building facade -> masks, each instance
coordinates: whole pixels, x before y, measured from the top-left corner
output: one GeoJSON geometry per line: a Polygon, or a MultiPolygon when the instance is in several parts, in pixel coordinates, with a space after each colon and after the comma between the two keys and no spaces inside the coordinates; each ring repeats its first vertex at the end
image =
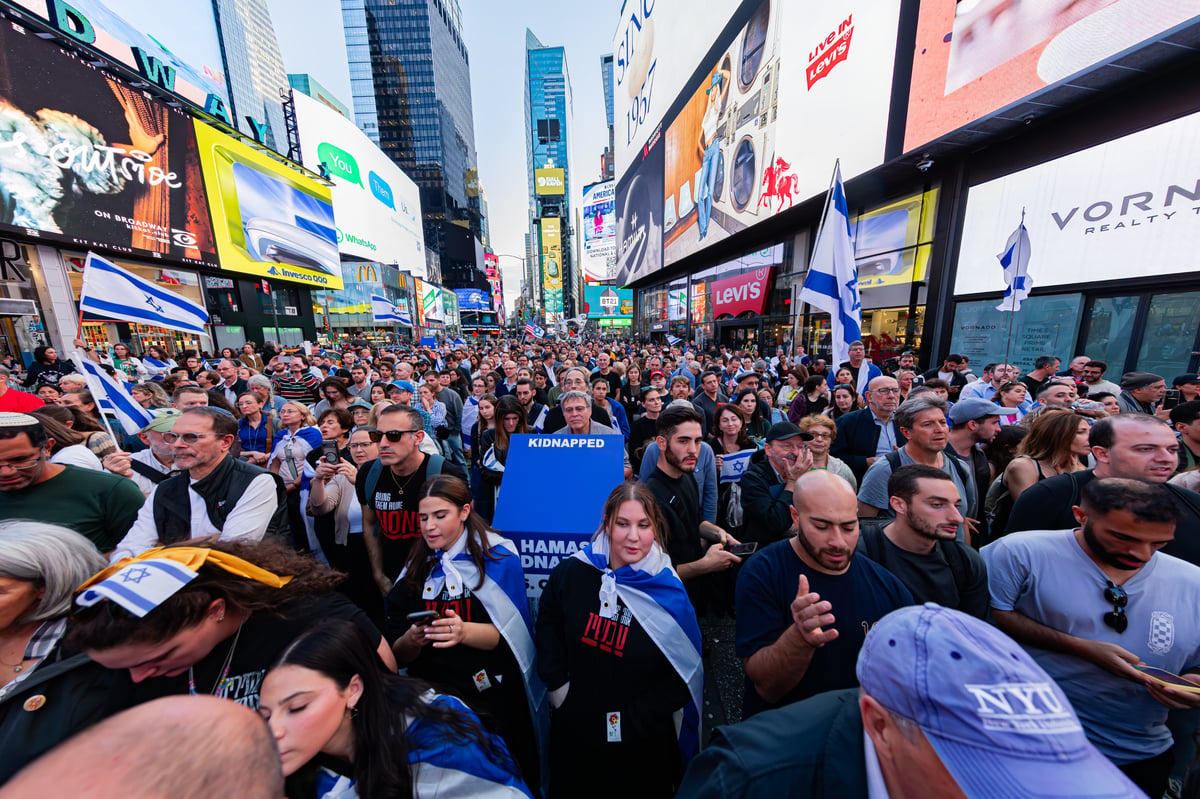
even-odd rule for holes
{"type": "Polygon", "coordinates": [[[240,130],[249,127],[257,141],[284,155],[288,154],[287,126],[284,117],[282,93],[286,93],[290,86],[266,0],[211,0],[229,88],[233,114],[240,130]]]}

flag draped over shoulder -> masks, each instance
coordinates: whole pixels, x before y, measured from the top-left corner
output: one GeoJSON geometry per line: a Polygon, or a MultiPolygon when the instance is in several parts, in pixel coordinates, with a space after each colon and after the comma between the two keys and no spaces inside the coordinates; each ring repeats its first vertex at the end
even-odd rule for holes
{"type": "Polygon", "coordinates": [[[842,183],[839,164],[835,164],[834,176],[816,238],[808,272],[799,299],[831,314],[831,322],[833,365],[847,361],[850,343],[861,339],[861,308],[853,243],[850,234],[848,206],[842,183]]]}
{"type": "Polygon", "coordinates": [[[996,310],[1014,312],[1019,311],[1024,300],[1028,298],[1034,283],[1027,273],[1031,251],[1029,235],[1022,221],[1006,242],[1004,251],[996,256],[1002,267],[1006,288],[1003,300],[996,310]]]}
{"type": "Polygon", "coordinates": [[[204,335],[209,316],[204,306],[190,301],[178,294],[140,277],[89,251],[86,259],[80,296],[80,314],[105,319],[149,325],[204,335]]]}

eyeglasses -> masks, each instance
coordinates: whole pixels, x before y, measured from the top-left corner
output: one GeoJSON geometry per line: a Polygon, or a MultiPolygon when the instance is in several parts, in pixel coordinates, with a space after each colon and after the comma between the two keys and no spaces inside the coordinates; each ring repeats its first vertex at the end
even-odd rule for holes
{"type": "Polygon", "coordinates": [[[378,443],[378,439],[373,438],[367,442],[352,442],[348,444],[348,449],[357,449],[366,448],[378,443]]]}
{"type": "Polygon", "coordinates": [[[203,438],[212,437],[216,437],[216,433],[196,433],[192,432],[180,434],[172,432],[164,432],[161,437],[165,443],[172,444],[181,440],[187,445],[193,445],[203,438]]]}
{"type": "Polygon", "coordinates": [[[833,435],[826,431],[822,431],[810,430],[809,432],[811,436],[815,439],[832,439],[833,435]]]}
{"type": "Polygon", "coordinates": [[[381,431],[382,437],[386,438],[389,442],[399,442],[405,434],[420,432],[417,430],[389,430],[387,431],[381,431]]]}
{"type": "Polygon", "coordinates": [[[1104,594],[1105,600],[1113,604],[1114,610],[1104,614],[1103,622],[1118,633],[1122,633],[1128,628],[1128,620],[1125,610],[1128,603],[1128,595],[1122,586],[1116,585],[1109,579],[1104,594]]]}
{"type": "Polygon", "coordinates": [[[9,468],[19,471],[23,471],[35,468],[43,460],[43,453],[40,451],[37,455],[14,461],[0,462],[0,469],[9,468]]]}
{"type": "Polygon", "coordinates": [[[900,394],[900,388],[880,388],[878,389],[871,390],[871,393],[881,394],[883,395],[900,394]]]}

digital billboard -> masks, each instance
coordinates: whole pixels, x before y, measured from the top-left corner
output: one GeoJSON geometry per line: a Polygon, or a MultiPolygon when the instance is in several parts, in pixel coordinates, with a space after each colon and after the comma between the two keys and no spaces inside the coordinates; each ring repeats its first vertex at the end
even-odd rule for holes
{"type": "Polygon", "coordinates": [[[545,311],[550,322],[549,314],[561,314],[563,310],[562,281],[562,257],[561,226],[559,218],[553,217],[540,218],[541,261],[543,280],[543,292],[545,311]]]}
{"type": "Polygon", "coordinates": [[[656,135],[647,142],[644,152],[638,161],[634,163],[617,184],[616,197],[617,285],[627,285],[662,268],[662,226],[663,148],[661,138],[656,135]]]}
{"type": "Polygon", "coordinates": [[[423,278],[426,273],[423,232],[419,194],[416,184],[379,149],[354,123],[323,104],[299,92],[292,91],[304,165],[315,172],[325,168],[335,186],[332,192],[338,251],[350,257],[397,264],[401,270],[423,278]]]}
{"type": "Polygon", "coordinates": [[[581,264],[585,281],[594,282],[612,281],[616,276],[615,205],[615,185],[613,181],[606,181],[585,186],[582,195],[583,237],[583,249],[581,264]]]}
{"type": "Polygon", "coordinates": [[[320,288],[340,289],[344,286],[337,246],[330,189],[297,170],[197,120],[195,131],[221,267],[225,270],[309,285],[320,288]]]}
{"type": "Polygon", "coordinates": [[[622,289],[610,286],[585,285],[584,291],[588,319],[614,319],[619,318],[628,319],[632,318],[634,303],[634,294],[632,290],[622,289]]]}
{"type": "Polygon", "coordinates": [[[1012,2],[1008,0],[978,0],[969,3],[952,0],[923,0],[920,5],[904,146],[906,152],[1102,64],[1132,48],[1155,39],[1200,13],[1196,2],[1131,2],[1127,0],[1093,0],[1089,2],[1012,2]]]}
{"type": "Polygon", "coordinates": [[[1196,253],[1200,251],[1200,178],[1200,114],[1192,114],[969,188],[954,290],[956,295],[1004,291],[1005,285],[997,257],[1024,215],[1031,251],[1028,272],[1035,287],[1068,286],[1140,276],[1196,273],[1196,253]]]}
{"type": "Polygon", "coordinates": [[[535,170],[535,192],[537,196],[550,195],[562,195],[566,193],[565,180],[565,171],[561,168],[541,168],[535,170]]]}
{"type": "Polygon", "coordinates": [[[422,320],[421,325],[429,327],[441,326],[445,321],[442,287],[424,280],[417,279],[419,315],[422,320]]]}
{"type": "Polygon", "coordinates": [[[468,288],[464,289],[454,289],[453,292],[456,296],[459,310],[483,310],[488,311],[492,310],[492,302],[491,295],[489,291],[476,288],[468,288]]]}
{"type": "Polygon", "coordinates": [[[80,58],[29,32],[22,32],[12,25],[0,25],[0,49],[5,67],[0,73],[0,181],[5,201],[0,202],[0,229],[68,244],[196,264],[217,265],[216,248],[198,163],[197,146],[191,118],[115,81],[80,58]]]}

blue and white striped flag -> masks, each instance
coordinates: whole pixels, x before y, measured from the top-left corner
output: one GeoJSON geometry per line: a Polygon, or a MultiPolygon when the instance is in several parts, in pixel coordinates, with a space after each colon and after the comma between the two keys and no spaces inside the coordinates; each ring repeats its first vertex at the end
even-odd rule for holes
{"type": "Polygon", "coordinates": [[[371,294],[370,298],[372,311],[372,317],[373,321],[382,322],[392,321],[397,322],[402,322],[400,309],[393,303],[385,297],[377,294],[371,294]]]}
{"type": "Polygon", "coordinates": [[[86,259],[80,296],[80,313],[109,320],[144,324],[204,335],[209,316],[204,306],[191,302],[180,295],[133,274],[89,251],[86,259]]]}
{"type": "Polygon", "coordinates": [[[681,344],[684,342],[681,338],[667,334],[666,339],[668,344],[673,347],[681,344]]]}
{"type": "Polygon", "coordinates": [[[850,235],[848,205],[843,186],[838,161],[835,165],[833,182],[828,195],[820,227],[818,231],[809,268],[799,299],[831,314],[833,364],[839,364],[847,360],[850,343],[861,339],[861,307],[853,242],[850,235]]]}
{"type": "Polygon", "coordinates": [[[142,618],[197,577],[197,573],[177,561],[164,558],[150,558],[131,562],[102,581],[85,589],[76,599],[76,604],[86,608],[104,599],[110,600],[138,618],[142,618]]]}
{"type": "Polygon", "coordinates": [[[88,387],[99,407],[113,412],[127,434],[135,435],[154,418],[152,412],[142,407],[130,394],[124,383],[109,375],[102,367],[77,353],[72,353],[71,359],[79,373],[87,379],[88,387]]]}
{"type": "Polygon", "coordinates": [[[455,347],[465,347],[466,343],[464,339],[460,337],[456,337],[451,341],[451,345],[455,347]]]}
{"type": "Polygon", "coordinates": [[[750,458],[758,450],[754,449],[747,449],[722,456],[722,466],[720,476],[720,482],[738,482],[750,466],[750,458]]]}
{"type": "Polygon", "coordinates": [[[1027,273],[1031,251],[1029,235],[1023,223],[1024,214],[1022,214],[1022,222],[1007,240],[1004,251],[997,256],[1003,269],[1003,274],[1006,288],[1003,300],[996,310],[1014,312],[1019,311],[1024,300],[1028,298],[1033,285],[1032,280],[1027,273]]]}

